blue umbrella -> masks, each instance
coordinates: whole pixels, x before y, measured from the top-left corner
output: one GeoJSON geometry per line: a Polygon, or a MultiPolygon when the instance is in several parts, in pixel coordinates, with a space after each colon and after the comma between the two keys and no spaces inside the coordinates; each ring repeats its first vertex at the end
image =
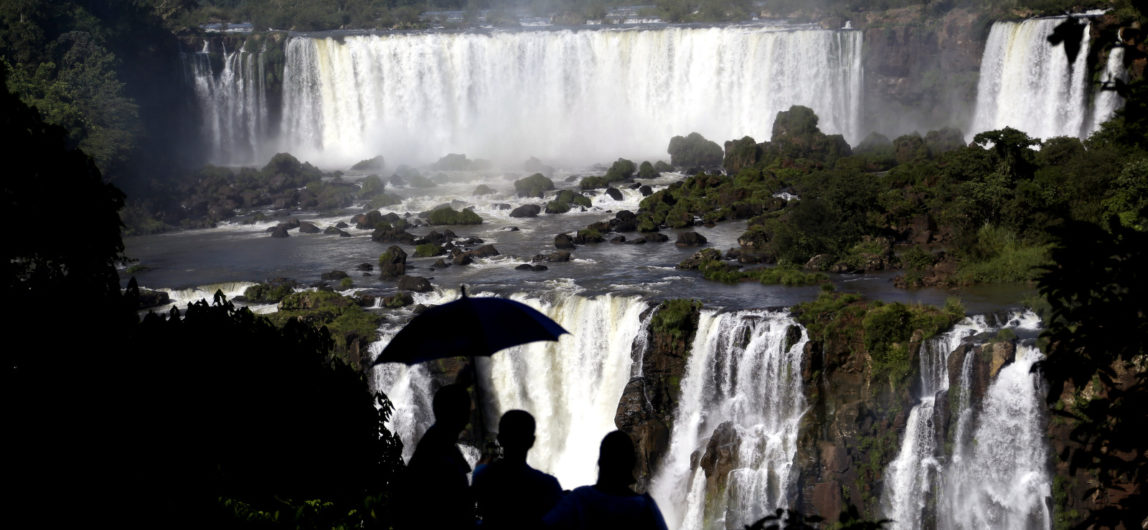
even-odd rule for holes
{"type": "MultiPolygon", "coordinates": [[[[462,287],[462,296],[457,300],[431,308],[418,315],[400,330],[374,361],[371,366],[394,361],[410,365],[431,360],[459,356],[469,357],[472,372],[477,376],[474,358],[478,356],[489,356],[505,348],[536,341],[557,341],[559,336],[568,332],[553,320],[527,305],[509,299],[490,297],[470,298],[462,287]]],[[[475,378],[475,389],[478,415],[479,440],[485,440],[481,387],[475,378]]]]}
{"type": "Polygon", "coordinates": [[[568,332],[554,321],[531,307],[510,299],[490,297],[469,298],[463,289],[461,297],[457,300],[428,309],[413,319],[394,337],[373,363],[398,362],[411,365],[430,360],[458,356],[488,356],[505,348],[536,341],[557,341],[560,335],[568,332]]]}

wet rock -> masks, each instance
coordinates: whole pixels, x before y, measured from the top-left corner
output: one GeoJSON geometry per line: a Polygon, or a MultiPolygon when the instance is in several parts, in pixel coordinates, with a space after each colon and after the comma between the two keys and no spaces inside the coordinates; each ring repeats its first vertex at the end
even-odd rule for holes
{"type": "Polygon", "coordinates": [[[572,249],[576,248],[572,237],[567,234],[560,234],[555,237],[554,242],[556,249],[572,249]]]}
{"type": "Polygon", "coordinates": [[[414,303],[413,296],[408,292],[400,292],[383,298],[382,303],[383,306],[389,308],[396,308],[408,306],[414,303]]]}
{"type": "Polygon", "coordinates": [[[652,189],[649,185],[643,185],[639,188],[639,192],[645,197],[647,197],[653,194],[653,190],[652,189]]]}
{"type": "Polygon", "coordinates": [[[382,279],[390,279],[399,277],[405,274],[407,253],[397,246],[391,246],[379,257],[379,274],[382,279]]]}
{"type": "Polygon", "coordinates": [[[168,293],[163,291],[157,291],[146,289],[139,289],[139,294],[137,308],[140,309],[144,309],[169,304],[170,302],[170,297],[168,293]]]}
{"type": "Polygon", "coordinates": [[[616,188],[612,187],[607,187],[605,191],[606,194],[616,201],[620,201],[623,199],[623,195],[621,191],[616,188]]]}
{"type": "Polygon", "coordinates": [[[510,217],[517,218],[523,218],[536,217],[542,210],[541,206],[534,204],[527,204],[514,209],[510,214],[510,217]]]}
{"type": "Polygon", "coordinates": [[[341,221],[335,224],[335,228],[342,229],[348,228],[350,226],[345,222],[341,221]]]}
{"type": "Polygon", "coordinates": [[[492,245],[483,245],[472,251],[469,253],[475,258],[485,258],[499,255],[498,250],[492,245]]]}
{"type": "Polygon", "coordinates": [[[990,356],[989,375],[990,379],[995,379],[1003,367],[1011,363],[1015,360],[1015,354],[1016,350],[1015,345],[1011,342],[995,342],[997,343],[988,344],[982,347],[988,350],[990,356]]]}
{"type": "Polygon", "coordinates": [[[299,232],[304,233],[312,234],[321,232],[321,229],[314,224],[309,222],[299,222],[299,232]]]}
{"type": "Polygon", "coordinates": [[[360,271],[369,272],[373,270],[373,265],[369,263],[360,263],[360,264],[356,266],[356,270],[360,271]]]}
{"type": "Polygon", "coordinates": [[[618,244],[627,242],[626,241],[626,237],[622,235],[619,235],[614,237],[609,240],[610,243],[618,244]]]}
{"type": "Polygon", "coordinates": [[[406,291],[423,292],[428,292],[434,289],[427,278],[407,275],[403,275],[397,278],[397,284],[398,289],[406,291]]]}
{"type": "Polygon", "coordinates": [[[674,244],[679,247],[686,247],[701,246],[707,244],[707,239],[702,235],[692,231],[680,232],[674,244]]]}
{"type": "Polygon", "coordinates": [[[271,237],[276,238],[285,238],[289,237],[286,225],[281,224],[274,227],[270,230],[271,237]]]}
{"type": "Polygon", "coordinates": [[[473,258],[471,254],[467,252],[462,252],[460,251],[453,254],[452,259],[452,263],[455,265],[464,266],[473,263],[473,258]]]}
{"type": "Polygon", "coordinates": [[[643,236],[647,242],[656,243],[660,243],[669,241],[669,237],[664,234],[656,232],[647,233],[643,236]]]}
{"type": "Polygon", "coordinates": [[[637,217],[633,212],[626,210],[621,210],[615,214],[615,218],[611,224],[613,230],[617,232],[632,232],[637,230],[637,217]]]}
{"type": "Polygon", "coordinates": [[[697,252],[690,257],[677,264],[677,268],[687,270],[696,270],[704,263],[711,261],[716,261],[721,260],[721,253],[716,249],[710,248],[706,248],[697,252]]]}
{"type": "Polygon", "coordinates": [[[321,273],[320,280],[327,281],[337,281],[350,276],[344,271],[337,270],[321,273]]]}
{"type": "Polygon", "coordinates": [[[451,263],[447,263],[444,259],[440,258],[435,261],[430,267],[432,270],[443,269],[449,267],[451,263]]]}

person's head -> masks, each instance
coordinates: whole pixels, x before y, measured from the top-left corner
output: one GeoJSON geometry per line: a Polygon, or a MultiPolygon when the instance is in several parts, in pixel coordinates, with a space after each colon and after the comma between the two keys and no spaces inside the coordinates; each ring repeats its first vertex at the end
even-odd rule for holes
{"type": "Polygon", "coordinates": [[[470,414],[471,400],[466,388],[460,385],[452,384],[440,388],[435,394],[432,405],[435,418],[435,423],[454,432],[461,432],[468,422],[470,414]]]}
{"type": "Polygon", "coordinates": [[[536,424],[532,415],[528,412],[521,410],[510,410],[503,414],[499,422],[498,441],[507,454],[524,454],[534,445],[536,424]]]}
{"type": "Polygon", "coordinates": [[[606,435],[601,442],[598,462],[599,468],[599,476],[598,481],[600,485],[604,485],[625,487],[636,482],[632,472],[636,462],[634,445],[628,433],[616,430],[606,435]]]}

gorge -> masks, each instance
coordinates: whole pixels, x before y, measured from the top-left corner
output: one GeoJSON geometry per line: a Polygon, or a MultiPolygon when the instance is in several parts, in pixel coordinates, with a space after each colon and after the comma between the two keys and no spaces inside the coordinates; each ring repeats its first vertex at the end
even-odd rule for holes
{"type": "MultiPolygon", "coordinates": [[[[793,307],[837,296],[821,289],[704,284],[673,267],[693,250],[581,246],[570,264],[552,264],[554,274],[524,280],[510,269],[551,248],[551,234],[623,209],[636,210],[643,197],[636,188],[591,196],[589,209],[527,225],[509,216],[509,208],[527,203],[507,189],[518,169],[434,170],[435,189],[390,183],[406,196],[381,211],[403,215],[459,200],[487,221],[471,232],[504,252],[465,271],[433,268],[431,259],[412,259],[415,268],[433,271],[436,289],[413,295],[417,304],[438,304],[458,296],[454,286],[466,282],[479,295],[508,295],[536,307],[576,334],[555,344],[520,347],[479,363],[488,398],[482,405],[488,422],[509,408],[529,409],[539,420],[539,441],[530,455],[532,465],[556,475],[566,489],[592,482],[597,440],[614,428],[626,429],[640,446],[640,484],[657,499],[671,528],[740,528],[782,506],[831,517],[852,503],[871,516],[893,518],[898,528],[1047,527],[1052,524],[1054,498],[1042,384],[1028,369],[1042,355],[1035,345],[1040,319],[1017,309],[1019,300],[981,304],[969,315],[943,314],[944,291],[899,292],[879,285],[871,302],[842,302],[841,314],[857,311],[840,334],[812,333],[817,316],[793,307]],[[863,323],[895,310],[944,320],[942,328],[899,319],[897,336],[875,339],[863,323]],[[498,188],[490,198],[470,194],[479,182],[498,188]],[[892,367],[880,364],[888,352],[898,352],[892,367]],[[682,296],[700,300],[696,305],[673,305],[682,296]],[[616,262],[636,268],[616,273],[616,262]]],[[[447,153],[465,153],[503,168],[532,156],[557,167],[550,176],[573,178],[617,157],[658,160],[669,137],[695,131],[719,142],[749,136],[768,139],[776,113],[800,104],[816,112],[821,130],[857,146],[871,131],[894,136],[928,125],[958,127],[966,137],[1010,125],[1038,138],[1087,137],[1121,104],[1114,94],[1098,90],[1091,78],[1120,79],[1127,75],[1122,52],[1086,22],[1079,55],[1070,63],[1045,43],[1061,18],[993,23],[982,41],[970,37],[987,28],[968,27],[959,55],[978,56],[976,84],[963,77],[941,92],[976,96],[951,105],[957,111],[937,124],[926,109],[893,118],[887,114],[919,98],[925,80],[911,79],[916,56],[898,73],[867,50],[890,51],[883,37],[937,40],[881,27],[862,30],[783,25],[669,26],[613,28],[272,35],[224,45],[222,39],[185,54],[198,101],[207,160],[220,165],[260,164],[284,150],[327,170],[382,155],[388,171],[403,163],[422,167],[447,153]]],[[[397,404],[392,425],[410,449],[431,421],[429,396],[459,370],[456,363],[378,368],[373,383],[397,404]]],[[[374,258],[364,251],[307,250],[294,241],[290,251],[263,261],[307,259],[310,274],[374,258]]],[[[721,225],[696,228],[718,248],[735,246],[738,234],[721,225]]],[[[375,354],[413,312],[404,308],[388,315],[375,354]]],[[[269,220],[224,226],[237,241],[272,227],[269,220]]],[[[838,291],[851,294],[876,279],[843,275],[830,279],[838,291]]],[[[683,175],[669,172],[645,183],[664,190],[683,175]]],[[[151,287],[168,289],[178,304],[184,296],[155,276],[151,287]]],[[[333,225],[344,217],[315,213],[310,220],[333,225]]],[[[200,269],[199,287],[224,281],[200,269]]],[[[230,295],[241,294],[253,277],[234,284],[230,295]]],[[[268,278],[282,265],[259,263],[268,278]]]]}

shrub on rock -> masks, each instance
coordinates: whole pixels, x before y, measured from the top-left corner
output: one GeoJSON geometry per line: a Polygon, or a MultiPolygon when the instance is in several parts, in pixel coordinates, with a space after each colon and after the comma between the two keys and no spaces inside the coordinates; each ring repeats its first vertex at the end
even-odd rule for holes
{"type": "Polygon", "coordinates": [[[714,142],[708,140],[698,133],[694,132],[685,137],[676,136],[671,139],[667,150],[671,157],[671,164],[676,167],[718,167],[722,164],[723,152],[721,146],[714,142]]]}
{"type": "Polygon", "coordinates": [[[427,220],[430,225],[467,225],[480,224],[484,221],[473,210],[469,208],[458,211],[450,207],[435,209],[428,215],[427,220]]]}
{"type": "Polygon", "coordinates": [[[555,189],[553,181],[540,173],[536,173],[528,177],[514,181],[514,184],[517,195],[521,197],[533,197],[542,198],[546,191],[555,189]]]}

